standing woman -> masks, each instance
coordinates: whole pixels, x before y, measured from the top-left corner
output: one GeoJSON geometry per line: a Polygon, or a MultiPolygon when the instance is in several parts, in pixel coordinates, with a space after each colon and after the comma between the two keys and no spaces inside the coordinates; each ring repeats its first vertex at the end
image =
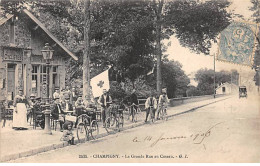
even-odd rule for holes
{"type": "Polygon", "coordinates": [[[28,128],[27,123],[27,110],[26,105],[30,105],[29,104],[27,100],[23,94],[23,90],[21,89],[20,88],[18,95],[15,96],[14,100],[14,104],[13,121],[13,128],[22,129],[26,129],[28,128]]]}

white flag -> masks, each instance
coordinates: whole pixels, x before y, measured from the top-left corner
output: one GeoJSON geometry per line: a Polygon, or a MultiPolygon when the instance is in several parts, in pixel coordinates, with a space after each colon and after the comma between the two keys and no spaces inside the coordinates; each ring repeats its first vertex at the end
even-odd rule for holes
{"type": "Polygon", "coordinates": [[[110,88],[109,82],[108,71],[109,69],[92,78],[90,83],[92,88],[92,91],[94,98],[101,96],[103,93],[103,89],[106,89],[108,91],[110,88]]]}

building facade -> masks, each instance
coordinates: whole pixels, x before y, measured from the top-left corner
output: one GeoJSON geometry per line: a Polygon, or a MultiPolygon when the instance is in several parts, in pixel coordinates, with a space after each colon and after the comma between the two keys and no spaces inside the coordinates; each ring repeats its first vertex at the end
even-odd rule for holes
{"type": "Polygon", "coordinates": [[[66,48],[46,29],[42,23],[27,10],[23,10],[18,16],[10,15],[4,18],[0,18],[0,95],[2,100],[13,100],[19,89],[23,89],[24,93],[27,97],[32,93],[39,97],[45,98],[47,93],[47,88],[46,84],[47,78],[47,67],[41,51],[47,42],[50,45],[54,51],[50,65],[49,86],[49,94],[53,93],[55,87],[65,88],[65,63],[68,58],[73,58],[74,60],[78,60],[78,58],[66,48]]]}
{"type": "Polygon", "coordinates": [[[235,84],[231,84],[227,82],[225,83],[224,83],[220,85],[216,88],[216,94],[233,94],[238,93],[238,86],[235,84]]]}

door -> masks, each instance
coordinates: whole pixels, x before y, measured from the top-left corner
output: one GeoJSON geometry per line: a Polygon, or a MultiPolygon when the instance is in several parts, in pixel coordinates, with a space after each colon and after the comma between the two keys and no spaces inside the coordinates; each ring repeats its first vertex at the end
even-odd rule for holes
{"type": "Polygon", "coordinates": [[[7,96],[8,94],[7,99],[10,100],[14,100],[15,94],[15,71],[16,65],[14,64],[8,64],[7,75],[7,96]]]}

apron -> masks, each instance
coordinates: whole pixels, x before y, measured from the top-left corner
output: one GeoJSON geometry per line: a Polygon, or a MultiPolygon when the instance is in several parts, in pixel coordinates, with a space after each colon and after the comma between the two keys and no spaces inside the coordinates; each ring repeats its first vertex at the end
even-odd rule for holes
{"type": "Polygon", "coordinates": [[[27,111],[25,103],[17,103],[16,108],[16,110],[14,110],[13,115],[13,127],[20,128],[28,128],[27,121],[27,111]],[[17,109],[17,114],[16,112],[17,109]]]}

